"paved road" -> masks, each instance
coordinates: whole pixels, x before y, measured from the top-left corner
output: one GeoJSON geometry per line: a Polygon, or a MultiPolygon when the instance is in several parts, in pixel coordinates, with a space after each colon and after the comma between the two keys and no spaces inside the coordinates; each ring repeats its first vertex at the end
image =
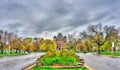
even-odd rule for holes
{"type": "Polygon", "coordinates": [[[105,56],[101,56],[93,55],[89,53],[85,54],[78,54],[79,56],[85,60],[85,64],[86,64],[95,70],[120,70],[120,58],[113,58],[105,56]]]}
{"type": "Polygon", "coordinates": [[[41,55],[45,53],[32,53],[28,55],[19,56],[11,57],[0,58],[0,70],[20,70],[24,68],[26,66],[30,64],[31,64],[36,61],[36,59],[41,55]]]}

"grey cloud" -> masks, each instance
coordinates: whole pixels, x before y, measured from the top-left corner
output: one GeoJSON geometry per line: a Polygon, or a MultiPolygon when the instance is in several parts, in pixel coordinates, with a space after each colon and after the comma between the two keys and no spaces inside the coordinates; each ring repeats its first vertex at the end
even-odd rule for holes
{"type": "Polygon", "coordinates": [[[93,22],[98,22],[100,21],[104,23],[110,21],[120,18],[118,15],[120,15],[119,11],[120,1],[118,0],[114,1],[114,0],[77,0],[33,0],[11,0],[13,1],[7,0],[0,0],[0,23],[5,24],[6,24],[6,29],[10,29],[15,28],[13,29],[19,30],[20,28],[20,32],[22,32],[29,31],[33,33],[31,34],[38,34],[43,31],[59,32],[59,30],[64,30],[63,32],[71,31],[78,27],[83,26],[83,28],[85,24],[89,24],[93,22]],[[8,23],[4,23],[5,21],[9,21],[10,20],[14,21],[12,23],[6,22],[8,23]],[[15,21],[17,20],[18,22],[15,21]],[[21,29],[22,28],[24,29],[21,29]]]}
{"type": "Polygon", "coordinates": [[[14,23],[11,23],[7,25],[10,29],[14,28],[15,29],[23,26],[22,23],[16,23],[18,22],[14,23]]]}

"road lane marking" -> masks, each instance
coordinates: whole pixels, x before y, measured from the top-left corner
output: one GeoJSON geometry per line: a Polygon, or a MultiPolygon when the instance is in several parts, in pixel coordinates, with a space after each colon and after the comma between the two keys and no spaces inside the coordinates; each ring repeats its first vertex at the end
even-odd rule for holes
{"type": "Polygon", "coordinates": [[[89,70],[93,70],[93,68],[92,68],[86,64],[85,63],[85,67],[89,69],[89,70]]]}

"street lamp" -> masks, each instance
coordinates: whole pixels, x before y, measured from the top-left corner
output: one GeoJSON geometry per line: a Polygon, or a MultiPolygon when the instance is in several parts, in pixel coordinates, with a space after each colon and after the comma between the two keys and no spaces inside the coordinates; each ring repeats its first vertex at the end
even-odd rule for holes
{"type": "Polygon", "coordinates": [[[112,42],[112,44],[111,51],[112,51],[111,55],[113,55],[114,46],[114,42],[112,42]]]}

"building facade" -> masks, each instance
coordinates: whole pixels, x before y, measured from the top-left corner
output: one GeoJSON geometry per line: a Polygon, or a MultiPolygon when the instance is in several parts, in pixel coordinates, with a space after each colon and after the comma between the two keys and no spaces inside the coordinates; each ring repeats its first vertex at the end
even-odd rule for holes
{"type": "Polygon", "coordinates": [[[58,33],[58,35],[56,36],[54,36],[53,40],[55,41],[57,45],[57,49],[60,50],[62,50],[64,47],[67,41],[67,40],[66,36],[63,36],[62,33],[58,33]]]}

